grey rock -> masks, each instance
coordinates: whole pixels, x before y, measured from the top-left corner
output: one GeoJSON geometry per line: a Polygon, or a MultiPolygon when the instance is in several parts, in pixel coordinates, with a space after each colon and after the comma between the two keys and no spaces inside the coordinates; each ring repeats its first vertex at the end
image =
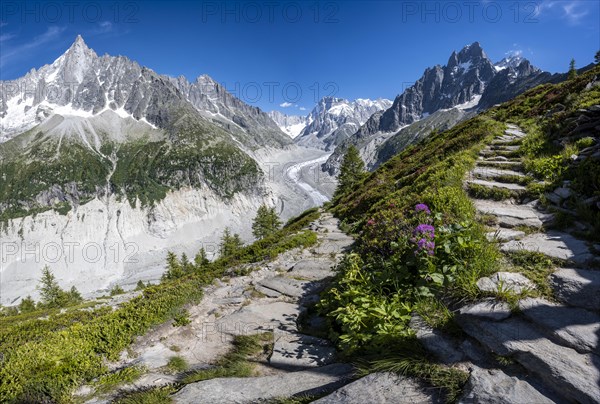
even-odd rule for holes
{"type": "Polygon", "coordinates": [[[468,316],[497,321],[503,320],[511,316],[511,309],[507,302],[498,301],[492,298],[493,299],[486,299],[480,302],[468,305],[459,310],[459,314],[462,316],[468,316]]]}
{"type": "Polygon", "coordinates": [[[466,184],[473,184],[483,186],[489,188],[497,188],[504,189],[521,192],[527,190],[524,186],[517,184],[508,183],[504,183],[493,181],[491,181],[474,179],[472,180],[468,180],[466,184]]]}
{"type": "Polygon", "coordinates": [[[519,307],[523,315],[531,321],[542,328],[556,340],[582,353],[589,352],[594,352],[600,355],[600,316],[597,314],[584,309],[561,306],[539,298],[527,298],[519,302],[519,307]]]}
{"type": "Polygon", "coordinates": [[[172,397],[175,403],[222,404],[254,403],[259,401],[287,397],[299,394],[315,395],[326,393],[335,389],[346,383],[352,376],[352,366],[344,364],[333,364],[319,368],[295,372],[283,373],[271,376],[243,378],[220,378],[189,384],[184,387],[172,397]]]}
{"type": "Polygon", "coordinates": [[[600,310],[600,271],[587,270],[583,269],[561,268],[550,275],[549,280],[556,296],[561,300],[573,306],[594,310],[600,310]]]}
{"type": "Polygon", "coordinates": [[[218,318],[216,322],[216,328],[221,332],[234,335],[245,335],[252,332],[277,329],[284,329],[292,331],[297,331],[297,321],[299,317],[306,309],[298,304],[283,302],[262,303],[256,302],[242,308],[228,315],[218,318]]]}
{"type": "Polygon", "coordinates": [[[566,400],[589,404],[600,401],[600,387],[597,382],[600,378],[600,357],[593,354],[581,354],[570,348],[553,343],[532,325],[520,319],[511,318],[501,322],[496,322],[481,320],[474,317],[465,317],[460,319],[462,328],[471,336],[476,339],[490,350],[500,355],[511,356],[530,372],[542,380],[545,386],[566,400]]]}
{"type": "Polygon", "coordinates": [[[282,276],[267,278],[260,282],[259,285],[265,288],[271,289],[290,297],[301,297],[305,295],[313,293],[318,290],[318,286],[313,282],[301,281],[282,276]]]}
{"type": "Polygon", "coordinates": [[[510,241],[502,245],[501,250],[510,252],[523,250],[535,252],[539,252],[548,256],[579,264],[584,264],[592,260],[594,256],[591,252],[586,242],[578,239],[569,234],[557,231],[547,231],[549,232],[531,234],[518,241],[510,241]]]}
{"type": "Polygon", "coordinates": [[[279,330],[275,330],[273,352],[268,362],[273,366],[291,371],[322,366],[335,362],[336,351],[329,341],[319,338],[298,333],[279,330]]]}
{"type": "Polygon", "coordinates": [[[313,403],[324,404],[363,404],[367,403],[414,404],[439,403],[443,402],[442,398],[438,389],[432,388],[426,388],[416,381],[412,379],[387,372],[381,372],[368,375],[337,390],[331,394],[315,401],[313,403]]]}
{"type": "Polygon", "coordinates": [[[525,232],[511,229],[500,228],[495,231],[486,233],[486,237],[491,241],[495,240],[502,241],[507,241],[520,239],[525,236],[525,232]]]}
{"type": "Polygon", "coordinates": [[[256,291],[263,294],[268,297],[272,298],[276,298],[281,296],[282,294],[281,293],[277,291],[263,286],[259,284],[255,284],[254,287],[256,291]]]}
{"type": "Polygon", "coordinates": [[[572,194],[572,192],[569,188],[563,187],[559,187],[554,190],[553,193],[559,196],[560,198],[565,199],[569,198],[572,194]]]}
{"type": "Polygon", "coordinates": [[[465,387],[465,392],[458,402],[462,404],[477,404],[481,403],[492,404],[521,404],[525,403],[546,404],[550,404],[555,402],[538,391],[525,380],[515,377],[509,376],[501,370],[497,369],[484,369],[473,365],[468,383],[465,387]]]}
{"type": "MultiPolygon", "coordinates": [[[[489,277],[484,277],[478,280],[477,283],[478,288],[482,291],[491,292],[496,292],[500,289],[505,290],[509,290],[517,294],[519,294],[527,290],[535,289],[533,282],[523,275],[519,273],[507,272],[498,272],[489,277]]],[[[486,303],[487,305],[492,303],[486,303]]]]}
{"type": "Polygon", "coordinates": [[[235,305],[243,303],[246,299],[243,297],[229,297],[227,298],[221,298],[213,299],[213,303],[221,305],[235,305]]]}
{"type": "Polygon", "coordinates": [[[524,174],[516,171],[504,169],[500,169],[487,167],[478,166],[471,171],[471,174],[475,176],[480,178],[493,179],[504,176],[512,176],[521,178],[524,177],[524,174]]]}
{"type": "Polygon", "coordinates": [[[323,279],[334,275],[335,273],[332,268],[335,264],[330,258],[321,259],[316,258],[314,259],[307,259],[297,262],[288,272],[289,276],[292,276],[306,279],[315,280],[323,279]]]}
{"type": "Polygon", "coordinates": [[[443,363],[450,364],[461,361],[464,357],[463,353],[456,347],[454,342],[449,337],[442,334],[439,330],[435,330],[424,322],[423,319],[416,315],[411,318],[410,326],[415,332],[416,337],[427,350],[432,353],[443,363]]]}

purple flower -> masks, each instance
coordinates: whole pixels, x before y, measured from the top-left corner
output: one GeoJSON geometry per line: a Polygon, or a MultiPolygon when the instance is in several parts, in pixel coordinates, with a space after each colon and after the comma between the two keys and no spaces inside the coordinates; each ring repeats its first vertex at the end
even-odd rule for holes
{"type": "Polygon", "coordinates": [[[368,223],[366,224],[370,226],[375,224],[375,220],[374,219],[370,219],[366,222],[368,223]]]}
{"type": "Polygon", "coordinates": [[[421,235],[426,236],[432,238],[434,238],[435,234],[435,229],[432,225],[426,224],[420,224],[414,229],[413,234],[414,235],[421,235]]]}
{"type": "Polygon", "coordinates": [[[415,206],[415,210],[418,214],[418,212],[423,212],[430,216],[431,212],[429,208],[426,204],[420,203],[415,206]]]}

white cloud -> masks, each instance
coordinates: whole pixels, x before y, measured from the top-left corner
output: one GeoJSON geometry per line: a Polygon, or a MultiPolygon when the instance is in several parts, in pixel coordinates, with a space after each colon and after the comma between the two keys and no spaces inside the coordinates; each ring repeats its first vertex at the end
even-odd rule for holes
{"type": "Polygon", "coordinates": [[[57,41],[61,34],[65,31],[66,27],[51,26],[42,34],[35,37],[30,41],[13,47],[4,46],[3,52],[0,56],[0,67],[2,67],[11,61],[19,58],[30,53],[34,50],[48,43],[57,41]]]}
{"type": "Polygon", "coordinates": [[[0,43],[5,42],[13,38],[14,36],[14,34],[3,34],[1,35],[0,36],[0,43]]]}
{"type": "Polygon", "coordinates": [[[299,107],[299,110],[302,111],[306,111],[306,108],[304,107],[299,107]]]}
{"type": "Polygon", "coordinates": [[[279,106],[283,108],[287,108],[293,106],[293,104],[288,102],[284,102],[279,105],[279,106]]]}
{"type": "Polygon", "coordinates": [[[579,24],[582,18],[589,14],[589,9],[585,8],[590,4],[594,4],[595,2],[589,2],[577,0],[561,0],[557,1],[550,0],[544,1],[538,4],[535,14],[535,18],[546,12],[553,11],[561,18],[566,19],[569,24],[574,25],[579,24]]]}

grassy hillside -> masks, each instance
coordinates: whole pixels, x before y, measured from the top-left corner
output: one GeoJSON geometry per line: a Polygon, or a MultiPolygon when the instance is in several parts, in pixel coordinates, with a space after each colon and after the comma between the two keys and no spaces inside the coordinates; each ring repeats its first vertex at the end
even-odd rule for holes
{"type": "Polygon", "coordinates": [[[597,129],[584,127],[583,109],[600,104],[600,66],[558,85],[544,85],[528,91],[514,100],[492,109],[441,133],[436,133],[398,154],[337,200],[331,209],[357,237],[356,248],[341,266],[339,275],[321,303],[321,309],[331,320],[331,335],[348,355],[371,358],[392,356],[393,360],[375,362],[374,368],[382,370],[400,367],[414,375],[427,378],[435,385],[455,390],[462,377],[440,377],[439,368],[422,365],[425,355],[415,342],[409,323],[412,314],[418,313],[432,326],[454,332],[450,308],[454,303],[481,297],[475,281],[496,271],[501,259],[497,246],[486,239],[484,227],[463,184],[466,173],[473,167],[478,151],[495,136],[503,133],[507,123],[516,123],[530,133],[525,140],[523,160],[527,169],[538,180],[526,189],[529,197],[544,200],[546,192],[569,180],[576,192],[571,201],[573,206],[568,218],[585,222],[595,229],[587,233],[588,238],[600,234],[600,211],[594,201],[600,201],[600,159],[588,159],[579,164],[574,156],[600,141],[597,129]],[[585,206],[577,201],[593,201],[585,206]]]}
{"type": "Polygon", "coordinates": [[[316,233],[303,228],[320,216],[315,208],[290,221],[282,229],[270,236],[237,250],[210,263],[177,262],[178,276],[170,276],[159,284],[147,287],[138,296],[114,309],[105,306],[95,307],[99,302],[89,302],[65,309],[42,307],[30,312],[0,311],[0,350],[2,357],[0,364],[0,402],[72,402],[71,394],[76,387],[97,378],[110,377],[110,373],[106,367],[106,359],[115,360],[134,340],[137,335],[142,335],[151,328],[179,315],[185,305],[196,302],[202,298],[202,287],[227,273],[235,273],[237,268],[246,268],[243,264],[267,261],[280,253],[297,247],[305,248],[317,243],[316,233]]]}

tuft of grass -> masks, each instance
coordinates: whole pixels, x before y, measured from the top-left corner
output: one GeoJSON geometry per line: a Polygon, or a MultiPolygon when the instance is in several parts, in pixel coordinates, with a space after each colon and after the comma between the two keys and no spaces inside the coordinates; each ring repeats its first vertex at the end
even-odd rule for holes
{"type": "Polygon", "coordinates": [[[123,384],[131,383],[138,379],[141,375],[145,373],[146,368],[134,366],[121,369],[116,371],[99,377],[97,381],[93,384],[96,394],[101,394],[108,393],[116,387],[123,384]]]}
{"type": "Polygon", "coordinates": [[[359,374],[364,375],[375,372],[393,372],[404,376],[415,377],[424,380],[434,387],[442,389],[445,396],[445,401],[449,403],[456,403],[461,394],[463,388],[469,377],[469,373],[456,369],[429,362],[425,357],[388,356],[384,358],[371,361],[366,365],[359,366],[359,374]]]}
{"type": "Polygon", "coordinates": [[[470,196],[479,199],[489,199],[493,200],[500,201],[512,198],[519,198],[519,193],[508,189],[495,187],[488,187],[477,184],[471,183],[467,185],[467,190],[470,196]]]}
{"type": "Polygon", "coordinates": [[[444,331],[449,334],[458,336],[463,334],[460,328],[454,320],[454,315],[443,302],[433,296],[431,297],[417,299],[415,310],[419,315],[430,327],[444,331]]]}
{"type": "Polygon", "coordinates": [[[248,377],[253,376],[255,368],[255,362],[262,356],[268,355],[272,351],[273,341],[273,336],[272,332],[267,332],[263,333],[250,335],[239,335],[234,338],[232,350],[219,359],[213,368],[198,370],[186,376],[182,382],[185,384],[222,377],[248,377]]]}
{"type": "Polygon", "coordinates": [[[111,290],[110,292],[110,296],[114,296],[118,295],[123,294],[125,293],[124,289],[119,285],[115,285],[111,290]]]}
{"type": "Polygon", "coordinates": [[[183,372],[187,370],[189,366],[186,360],[183,358],[179,356],[172,356],[169,360],[166,366],[167,369],[172,372],[177,373],[183,372]]]}
{"type": "Polygon", "coordinates": [[[168,386],[153,388],[141,388],[134,391],[123,392],[112,402],[115,404],[170,404],[173,402],[170,396],[175,392],[175,388],[169,384],[168,386]]]}
{"type": "MultiPolygon", "coordinates": [[[[536,286],[536,291],[542,296],[551,300],[555,300],[553,290],[548,281],[548,277],[554,270],[556,266],[555,262],[550,258],[543,254],[536,252],[523,250],[506,253],[510,261],[516,268],[520,272],[532,281],[536,286]]],[[[535,294],[535,291],[530,292],[535,294]]]]}

